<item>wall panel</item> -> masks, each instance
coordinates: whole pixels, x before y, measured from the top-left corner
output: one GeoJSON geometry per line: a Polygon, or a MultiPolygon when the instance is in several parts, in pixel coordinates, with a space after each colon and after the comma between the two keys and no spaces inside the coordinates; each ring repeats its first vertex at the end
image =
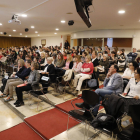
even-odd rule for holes
{"type": "Polygon", "coordinates": [[[29,46],[30,45],[31,47],[31,38],[27,38],[15,37],[6,37],[0,36],[0,48],[12,47],[13,45],[13,47],[18,46],[29,46]]]}

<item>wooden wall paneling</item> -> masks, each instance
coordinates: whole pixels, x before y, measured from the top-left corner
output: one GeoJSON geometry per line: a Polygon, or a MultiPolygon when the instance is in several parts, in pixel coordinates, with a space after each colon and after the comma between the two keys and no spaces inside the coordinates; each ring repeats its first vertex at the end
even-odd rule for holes
{"type": "Polygon", "coordinates": [[[12,47],[19,46],[27,46],[31,45],[31,38],[27,38],[15,37],[5,37],[1,36],[0,39],[0,47],[3,48],[10,47],[14,46],[12,47]]]}
{"type": "Polygon", "coordinates": [[[67,40],[71,46],[71,36],[67,36],[67,40]]]}
{"type": "MultiPolygon", "coordinates": [[[[132,38],[113,38],[113,47],[117,47],[115,46],[120,47],[127,47],[131,48],[132,46],[132,38]]],[[[107,45],[107,38],[104,38],[104,45],[107,45]]]]}
{"type": "Polygon", "coordinates": [[[102,38],[89,38],[91,39],[87,38],[84,38],[83,41],[83,45],[86,46],[94,46],[94,47],[98,46],[102,46],[102,40],[103,42],[102,38]]]}
{"type": "Polygon", "coordinates": [[[74,46],[77,46],[77,39],[75,39],[73,40],[74,44],[73,42],[74,46]]]}

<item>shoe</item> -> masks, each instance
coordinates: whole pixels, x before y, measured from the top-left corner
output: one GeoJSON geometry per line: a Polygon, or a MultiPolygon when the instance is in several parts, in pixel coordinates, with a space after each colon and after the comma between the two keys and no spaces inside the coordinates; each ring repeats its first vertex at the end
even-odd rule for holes
{"type": "Polygon", "coordinates": [[[75,96],[79,93],[78,92],[76,89],[72,94],[75,96]]]}
{"type": "Polygon", "coordinates": [[[17,100],[14,104],[15,105],[21,103],[17,100]]]}
{"type": "Polygon", "coordinates": [[[3,101],[7,102],[15,99],[12,97],[8,97],[3,101]]]}
{"type": "Polygon", "coordinates": [[[81,103],[75,103],[75,105],[79,108],[85,108],[84,103],[85,102],[81,103]]]}
{"type": "Polygon", "coordinates": [[[0,98],[4,97],[8,96],[0,91],[0,98]]]}
{"type": "Polygon", "coordinates": [[[19,107],[24,105],[24,102],[19,102],[21,103],[16,104],[16,107],[19,107]]]}
{"type": "Polygon", "coordinates": [[[125,128],[129,126],[130,124],[131,126],[131,124],[129,120],[125,120],[127,121],[123,121],[121,124],[122,127],[125,128]]]}

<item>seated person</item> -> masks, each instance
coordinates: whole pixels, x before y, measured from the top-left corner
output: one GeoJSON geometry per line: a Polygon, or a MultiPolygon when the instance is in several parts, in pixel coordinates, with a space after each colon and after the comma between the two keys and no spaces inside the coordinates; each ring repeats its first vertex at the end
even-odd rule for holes
{"type": "Polygon", "coordinates": [[[111,57],[110,55],[109,60],[110,66],[114,64],[117,64],[117,59],[116,54],[113,50],[111,53],[111,57]]]}
{"type": "MultiPolygon", "coordinates": [[[[119,69],[117,65],[112,65],[109,69],[108,73],[105,80],[104,79],[104,84],[102,85],[104,85],[103,89],[96,89],[95,92],[97,94],[100,96],[99,101],[100,99],[99,104],[100,102],[105,95],[108,94],[110,95],[114,93],[115,94],[117,95],[122,93],[123,89],[123,80],[120,74],[117,73],[118,69],[119,69]]],[[[80,108],[86,107],[86,109],[88,105],[90,109],[91,106],[86,104],[87,103],[76,103],[76,106],[80,108]]],[[[97,116],[98,111],[99,107],[98,107],[94,109],[93,112],[94,116],[97,116]]],[[[86,111],[85,114],[87,113],[86,111]]]]}
{"type": "Polygon", "coordinates": [[[109,66],[109,62],[107,58],[108,58],[108,55],[107,54],[103,54],[103,59],[99,62],[99,66],[96,67],[99,69],[99,72],[106,72],[108,70],[109,66]]]}
{"type": "Polygon", "coordinates": [[[63,57],[66,62],[67,59],[67,54],[64,50],[63,52],[63,57]]]}
{"type": "Polygon", "coordinates": [[[87,56],[87,52],[83,51],[85,52],[82,52],[81,62],[84,63],[85,61],[85,57],[87,56]]]}
{"type": "Polygon", "coordinates": [[[24,105],[23,98],[23,93],[21,92],[25,91],[34,90],[38,88],[39,88],[40,75],[38,71],[37,72],[38,66],[38,64],[33,62],[32,62],[31,66],[31,70],[28,80],[24,82],[25,86],[20,87],[16,87],[17,101],[13,104],[17,107],[21,107],[20,106],[24,105]]]}
{"type": "Polygon", "coordinates": [[[44,63],[43,63],[39,65],[43,68],[41,69],[44,69],[44,67],[47,63],[47,58],[49,57],[49,53],[47,51],[45,54],[45,59],[44,63]]]}
{"type": "Polygon", "coordinates": [[[138,52],[138,54],[135,60],[139,65],[140,67],[140,52],[138,52]]]}
{"type": "Polygon", "coordinates": [[[25,68],[24,64],[24,60],[20,59],[18,62],[18,70],[17,74],[16,72],[13,73],[11,78],[7,80],[7,82],[3,93],[1,93],[0,97],[7,96],[8,96],[5,100],[5,101],[9,101],[14,99],[13,96],[13,87],[15,87],[20,84],[24,83],[24,81],[28,76],[29,75],[31,70],[30,68],[31,60],[26,60],[26,67],[28,68],[25,68]],[[9,93],[9,97],[8,95],[9,93]]]}
{"type": "Polygon", "coordinates": [[[124,90],[126,86],[131,78],[134,78],[134,71],[135,71],[137,67],[139,67],[138,63],[135,61],[131,61],[133,62],[129,63],[129,68],[126,68],[126,69],[123,74],[122,76],[124,84],[124,88],[123,88],[124,90]]]}
{"type": "Polygon", "coordinates": [[[50,77],[50,80],[51,82],[55,82],[56,77],[55,76],[55,68],[53,64],[52,63],[53,59],[50,57],[47,58],[47,63],[43,71],[41,71],[41,76],[45,76],[50,77]]]}
{"type": "Polygon", "coordinates": [[[118,66],[123,66],[127,63],[125,62],[126,58],[124,52],[124,51],[125,50],[121,49],[118,56],[118,66]]]}
{"type": "Polygon", "coordinates": [[[67,58],[66,62],[65,67],[61,68],[65,70],[72,69],[73,65],[72,57],[69,53],[67,56],[67,58]]]}
{"type": "Polygon", "coordinates": [[[94,51],[92,53],[92,62],[94,67],[98,66],[99,64],[99,62],[97,58],[97,53],[98,52],[94,51]]]}
{"type": "Polygon", "coordinates": [[[137,52],[136,48],[133,48],[133,52],[131,52],[126,56],[130,57],[128,58],[132,60],[130,61],[134,61],[136,59],[137,55],[136,50],[137,52]]]}
{"type": "Polygon", "coordinates": [[[52,64],[53,63],[55,65],[56,65],[57,59],[57,54],[55,53],[52,54],[53,60],[52,64]]]}
{"type": "Polygon", "coordinates": [[[60,52],[58,55],[57,63],[56,61],[55,67],[58,68],[62,68],[65,64],[65,60],[64,62],[63,56],[60,52]]]}
{"type": "Polygon", "coordinates": [[[82,65],[81,72],[80,74],[75,75],[74,82],[74,87],[76,88],[73,94],[76,95],[79,93],[77,92],[81,90],[81,88],[82,84],[84,80],[89,79],[91,79],[93,72],[94,69],[93,64],[91,61],[91,59],[90,55],[88,55],[85,57],[85,61],[87,61],[82,65]]]}
{"type": "Polygon", "coordinates": [[[45,53],[43,51],[41,54],[41,59],[40,57],[39,61],[42,71],[44,67],[41,66],[41,64],[44,64],[45,60],[45,53]]]}
{"type": "MultiPolygon", "coordinates": [[[[126,87],[123,94],[122,95],[127,97],[128,96],[131,98],[125,98],[121,97],[124,99],[125,105],[124,109],[126,113],[127,112],[128,114],[130,104],[131,105],[135,105],[140,104],[140,68],[138,68],[135,70],[134,77],[129,80],[129,82],[126,87]]],[[[130,120],[127,120],[123,122],[122,123],[123,126],[126,127],[132,123],[132,119],[128,119],[130,120]]]]}
{"type": "Polygon", "coordinates": [[[83,65],[81,61],[81,56],[77,55],[76,57],[75,55],[75,61],[72,69],[74,73],[74,75],[79,74],[81,71],[82,65],[83,65]]]}
{"type": "Polygon", "coordinates": [[[39,71],[40,69],[40,63],[38,62],[39,58],[35,56],[33,60],[33,62],[38,63],[39,67],[39,71]]]}

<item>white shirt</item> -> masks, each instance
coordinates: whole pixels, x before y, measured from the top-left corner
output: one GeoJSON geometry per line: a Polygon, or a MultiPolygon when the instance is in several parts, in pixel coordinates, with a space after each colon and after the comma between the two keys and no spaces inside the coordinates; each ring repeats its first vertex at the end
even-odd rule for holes
{"type": "Polygon", "coordinates": [[[130,87],[130,90],[128,94],[130,96],[134,96],[132,97],[139,96],[139,100],[140,98],[140,81],[136,84],[135,78],[131,78],[124,91],[124,93],[127,93],[130,87]]]}
{"type": "Polygon", "coordinates": [[[114,75],[115,74],[111,75],[110,79],[107,85],[108,86],[106,87],[111,86],[112,80],[114,76],[114,75]]]}
{"type": "Polygon", "coordinates": [[[48,66],[45,67],[44,72],[48,72],[47,71],[49,65],[48,63],[48,66]]]}
{"type": "Polygon", "coordinates": [[[92,58],[92,62],[94,62],[97,57],[96,56],[93,60],[92,58]]]}
{"type": "Polygon", "coordinates": [[[127,67],[122,76],[123,77],[124,76],[128,76],[134,78],[134,71],[132,74],[132,71],[128,68],[127,67]]]}

